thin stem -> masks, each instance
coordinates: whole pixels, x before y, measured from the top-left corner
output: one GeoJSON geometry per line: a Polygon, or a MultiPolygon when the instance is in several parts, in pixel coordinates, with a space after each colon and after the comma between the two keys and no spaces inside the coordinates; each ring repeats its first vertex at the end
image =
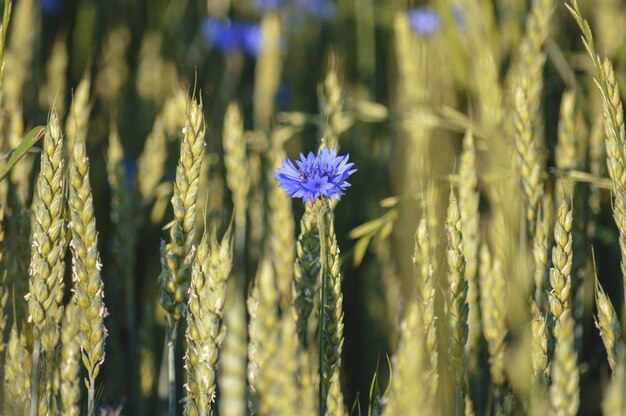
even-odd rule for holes
{"type": "Polygon", "coordinates": [[[88,416],[95,416],[95,380],[94,378],[90,378],[90,380],[88,392],[88,416]]]}
{"type": "Polygon", "coordinates": [[[461,386],[457,385],[456,388],[456,413],[455,411],[456,416],[463,416],[462,404],[463,396],[461,386]]]}
{"type": "Polygon", "coordinates": [[[175,322],[172,328],[168,329],[167,334],[168,367],[168,383],[169,387],[168,404],[168,416],[176,416],[176,385],[175,362],[175,333],[177,326],[175,322]]]}
{"type": "Polygon", "coordinates": [[[126,297],[128,336],[129,359],[128,360],[130,375],[129,373],[130,389],[130,409],[132,414],[139,414],[139,394],[138,359],[137,319],[135,307],[135,292],[134,275],[131,273],[126,284],[126,297]]]}
{"type": "Polygon", "coordinates": [[[319,213],[317,217],[320,247],[320,289],[321,293],[320,298],[319,348],[319,363],[320,385],[319,390],[320,398],[320,412],[321,416],[324,416],[326,408],[325,403],[327,387],[324,378],[324,342],[326,298],[325,265],[326,267],[326,251],[325,242],[326,238],[325,233],[324,213],[319,213]]]}
{"type": "Polygon", "coordinates": [[[41,349],[41,341],[38,337],[34,342],[33,348],[32,361],[31,386],[31,393],[30,416],[37,416],[38,412],[39,384],[39,365],[41,349]]]}

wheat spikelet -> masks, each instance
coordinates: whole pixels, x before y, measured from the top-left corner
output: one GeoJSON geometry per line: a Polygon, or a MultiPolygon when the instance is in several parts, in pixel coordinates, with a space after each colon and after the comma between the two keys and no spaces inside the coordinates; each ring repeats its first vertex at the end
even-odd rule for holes
{"type": "Polygon", "coordinates": [[[62,119],[65,115],[66,105],[65,101],[67,85],[67,78],[66,73],[68,65],[69,57],[67,49],[67,42],[63,36],[57,36],[52,47],[51,54],[46,65],[46,73],[45,82],[39,92],[39,102],[41,107],[48,109],[54,108],[58,116],[62,119]]]}
{"type": "Polygon", "coordinates": [[[550,280],[551,290],[549,294],[549,302],[551,314],[556,322],[560,320],[562,315],[566,310],[571,309],[571,276],[570,276],[572,264],[572,237],[571,233],[573,217],[566,201],[562,200],[558,209],[557,220],[554,230],[554,240],[555,244],[552,250],[552,266],[550,270],[550,280]]]}
{"type": "Polygon", "coordinates": [[[246,406],[246,323],[245,308],[239,290],[232,290],[236,286],[231,286],[225,305],[224,316],[224,324],[227,329],[220,361],[219,382],[220,393],[219,408],[219,414],[237,416],[245,416],[246,406]]]}
{"type": "Polygon", "coordinates": [[[320,372],[322,379],[322,403],[324,403],[328,393],[331,383],[334,373],[339,372],[341,365],[340,361],[343,344],[343,295],[341,289],[341,280],[339,257],[339,250],[334,229],[334,217],[331,210],[324,215],[323,224],[317,225],[325,228],[323,234],[325,247],[321,248],[321,253],[325,253],[325,257],[320,253],[320,262],[324,262],[323,269],[322,284],[325,285],[323,293],[324,299],[320,319],[323,323],[320,338],[320,350],[323,357],[320,358],[322,365],[320,372]]]}
{"type": "Polygon", "coordinates": [[[271,264],[268,259],[263,259],[259,267],[255,284],[250,293],[247,302],[250,319],[249,325],[248,364],[248,382],[252,391],[257,392],[258,396],[262,397],[270,386],[265,385],[263,377],[267,375],[266,371],[271,359],[278,349],[278,344],[273,338],[278,332],[278,315],[277,306],[278,294],[275,284],[275,279],[271,264]]]}
{"type": "Polygon", "coordinates": [[[465,412],[465,404],[464,399],[466,390],[464,349],[468,338],[468,306],[467,302],[468,282],[465,276],[465,260],[463,252],[463,244],[461,216],[454,191],[451,189],[446,221],[446,232],[448,236],[447,261],[448,269],[448,290],[446,295],[448,334],[448,345],[449,363],[456,381],[456,405],[459,410],[465,412]]]}
{"type": "Polygon", "coordinates": [[[545,312],[547,304],[546,271],[548,260],[549,231],[550,223],[550,205],[546,196],[543,206],[539,208],[537,216],[537,226],[534,233],[532,242],[533,252],[533,260],[534,296],[533,300],[538,308],[538,312],[545,312]]]}
{"type": "MultiPolygon", "coordinates": [[[[521,76],[527,80],[528,84],[527,96],[530,115],[530,119],[535,126],[540,119],[539,115],[541,96],[543,85],[543,68],[546,60],[545,43],[549,35],[553,12],[555,8],[555,0],[533,0],[530,15],[526,22],[526,34],[520,46],[519,57],[521,61],[520,66],[521,76]]],[[[543,148],[542,144],[538,143],[538,148],[543,148]]]]}
{"type": "Polygon", "coordinates": [[[547,321],[545,315],[539,308],[536,302],[531,300],[531,306],[532,320],[531,324],[532,342],[532,349],[531,353],[532,357],[533,377],[538,384],[543,385],[546,378],[549,374],[548,333],[547,321]]]}
{"type": "Polygon", "coordinates": [[[59,406],[61,414],[66,415],[76,416],[80,415],[80,344],[78,339],[80,328],[77,306],[73,299],[66,307],[64,313],[61,328],[61,341],[60,352],[58,353],[57,376],[59,380],[59,406]]]}
{"type": "Polygon", "coordinates": [[[154,323],[152,318],[153,314],[153,305],[146,303],[143,316],[147,317],[143,320],[143,324],[139,329],[139,355],[138,359],[139,375],[139,388],[142,399],[147,399],[151,396],[156,383],[155,376],[157,372],[154,349],[152,345],[154,337],[154,323]]]}
{"type": "MultiPolygon", "coordinates": [[[[82,352],[82,359],[87,371],[88,379],[87,384],[91,398],[95,391],[95,381],[104,358],[105,339],[107,334],[103,320],[107,313],[103,300],[103,285],[100,274],[101,265],[97,245],[98,240],[89,173],[89,160],[86,153],[85,138],[79,135],[75,139],[69,166],[69,201],[72,238],[71,240],[74,290],[80,324],[79,340],[82,352]]],[[[94,409],[89,409],[89,413],[93,414],[94,409]]]]}
{"type": "Polygon", "coordinates": [[[95,82],[98,96],[102,98],[107,105],[114,105],[119,94],[128,77],[129,70],[126,58],[127,51],[131,40],[131,34],[129,28],[123,24],[110,30],[105,39],[102,48],[102,65],[99,70],[95,82]]]}
{"type": "Polygon", "coordinates": [[[187,315],[187,352],[185,358],[185,367],[187,371],[187,395],[185,411],[188,415],[210,414],[210,404],[215,396],[217,360],[225,334],[225,329],[223,325],[223,310],[226,293],[227,284],[232,267],[232,242],[230,228],[218,245],[214,231],[210,237],[205,233],[199,245],[192,268],[187,315]]]}
{"type": "Polygon", "coordinates": [[[502,385],[504,381],[504,361],[505,339],[507,333],[506,316],[508,299],[505,278],[501,262],[498,258],[493,259],[487,246],[483,245],[480,250],[480,298],[483,321],[483,332],[488,346],[491,377],[496,385],[502,385]]]}
{"type": "MultiPolygon", "coordinates": [[[[297,360],[298,344],[295,328],[295,320],[292,313],[287,313],[278,321],[273,333],[269,335],[267,340],[270,344],[269,349],[275,351],[274,355],[268,356],[264,366],[259,368],[256,389],[259,399],[259,414],[266,415],[300,414],[299,403],[299,395],[297,379],[299,364],[297,360]]],[[[268,350],[268,346],[264,346],[263,350],[268,350]]]]}
{"type": "Polygon", "coordinates": [[[274,113],[275,96],[278,89],[281,77],[282,62],[281,55],[281,35],[282,29],[281,16],[278,11],[270,12],[264,14],[261,20],[260,27],[261,35],[263,39],[263,47],[257,61],[255,75],[255,84],[253,102],[255,103],[253,111],[253,116],[255,128],[267,132],[270,128],[271,119],[274,113]]]}
{"type": "Polygon", "coordinates": [[[172,203],[174,214],[174,219],[170,226],[170,243],[162,245],[161,251],[163,267],[159,277],[160,289],[159,299],[161,304],[168,313],[167,320],[170,329],[181,318],[185,307],[185,299],[188,288],[189,274],[189,269],[193,254],[193,244],[196,215],[196,204],[201,166],[204,153],[205,124],[202,109],[202,102],[194,99],[189,100],[189,106],[187,110],[187,122],[183,131],[185,136],[181,142],[179,162],[177,166],[172,203]]]}
{"type": "Polygon", "coordinates": [[[31,258],[29,273],[29,294],[27,295],[29,312],[29,321],[33,323],[33,336],[40,340],[43,352],[52,352],[59,341],[59,326],[63,313],[63,301],[65,285],[63,279],[65,268],[64,258],[66,248],[65,237],[64,205],[63,148],[62,135],[56,114],[51,112],[43,143],[41,158],[41,167],[36,186],[36,197],[33,204],[33,230],[31,258]]]}
{"type": "Polygon", "coordinates": [[[536,219],[535,217],[539,201],[543,192],[543,187],[540,176],[542,171],[538,144],[536,136],[533,129],[533,120],[530,110],[528,94],[528,86],[525,82],[516,89],[515,98],[514,124],[515,132],[515,142],[518,155],[519,164],[522,187],[527,205],[526,215],[531,230],[534,230],[536,219]]]}
{"type": "Polygon", "coordinates": [[[595,72],[594,79],[602,97],[604,119],[605,141],[608,172],[613,184],[613,190],[615,198],[613,206],[614,218],[619,231],[619,238],[621,257],[621,266],[623,278],[626,285],[626,192],[626,157],[624,153],[624,143],[626,143],[626,135],[624,127],[623,108],[618,86],[612,64],[608,58],[602,60],[596,51],[595,45],[592,33],[588,23],[582,16],[577,0],[572,0],[566,6],[576,21],[582,32],[585,47],[592,61],[595,72]]]}
{"type": "Polygon", "coordinates": [[[383,411],[383,415],[406,415],[435,414],[435,408],[430,407],[435,399],[428,396],[430,390],[422,388],[421,383],[415,380],[425,370],[428,360],[424,355],[425,342],[419,302],[412,302],[407,309],[401,328],[399,346],[392,360],[393,364],[393,375],[391,379],[387,397],[385,398],[386,404],[383,411]]]}
{"type": "Polygon", "coordinates": [[[430,250],[428,227],[426,218],[422,218],[417,229],[415,239],[415,245],[414,264],[416,277],[417,303],[420,310],[419,316],[422,321],[425,340],[425,349],[428,359],[423,368],[423,375],[427,393],[425,397],[427,401],[427,408],[435,412],[435,405],[438,387],[438,365],[437,334],[435,311],[435,282],[430,250]]]}
{"type": "Polygon", "coordinates": [[[463,253],[466,262],[465,269],[465,278],[468,283],[467,303],[469,307],[468,324],[469,328],[468,347],[470,358],[470,363],[475,370],[477,366],[481,330],[480,326],[480,312],[478,296],[478,283],[477,278],[479,242],[479,195],[477,190],[476,155],[474,144],[473,133],[468,129],[463,140],[463,152],[460,159],[459,174],[460,181],[459,186],[459,202],[463,239],[463,253]]]}
{"type": "Polygon", "coordinates": [[[317,325],[317,319],[309,319],[314,307],[319,301],[319,264],[320,246],[319,233],[316,219],[308,204],[300,222],[300,232],[296,244],[296,257],[294,269],[294,287],[293,291],[294,307],[297,318],[297,331],[300,344],[305,349],[313,340],[313,334],[317,325]]]}
{"type": "MultiPolygon", "coordinates": [[[[37,18],[38,14],[36,2],[33,0],[28,0],[17,3],[12,16],[11,35],[3,58],[4,76],[6,81],[2,83],[5,101],[9,115],[12,117],[18,114],[21,118],[21,108],[23,99],[24,87],[31,74],[32,63],[34,52],[34,42],[36,38],[37,31],[33,29],[33,20],[37,18]]],[[[17,145],[20,139],[16,137],[9,140],[18,140],[17,145]]],[[[3,33],[3,40],[6,35],[3,33]]],[[[3,32],[7,32],[5,27],[3,32]]]]}
{"type": "Polygon", "coordinates": [[[320,118],[318,131],[323,132],[323,140],[322,147],[324,145],[330,149],[338,149],[339,145],[339,136],[349,128],[352,124],[352,119],[343,112],[344,97],[344,93],[339,81],[336,69],[331,67],[327,73],[323,84],[319,90],[319,111],[324,116],[320,118]]]}
{"type": "Polygon", "coordinates": [[[28,410],[28,405],[30,397],[30,373],[31,369],[30,365],[31,361],[29,352],[27,348],[25,335],[18,333],[16,322],[14,322],[9,335],[4,364],[4,381],[3,386],[5,402],[4,409],[9,415],[25,415],[28,410]]]}
{"type": "Polygon", "coordinates": [[[138,59],[136,81],[135,85],[138,93],[141,98],[146,101],[151,102],[158,106],[163,103],[176,87],[176,83],[179,79],[176,64],[170,60],[166,60],[161,53],[163,47],[162,36],[158,31],[148,31],[143,36],[141,42],[138,59]]]}
{"type": "Polygon", "coordinates": [[[224,120],[223,145],[224,149],[224,161],[227,173],[226,176],[227,184],[232,194],[234,208],[235,210],[235,224],[239,227],[245,227],[248,195],[250,190],[250,180],[248,162],[243,132],[243,121],[241,112],[239,108],[236,104],[232,103],[227,108],[224,120]]]}
{"type": "Polygon", "coordinates": [[[73,94],[68,116],[66,120],[65,130],[66,136],[66,150],[68,159],[72,157],[74,142],[81,136],[83,141],[87,136],[91,106],[90,101],[91,77],[87,69],[73,94]]]}
{"type": "MultiPolygon", "coordinates": [[[[576,126],[574,109],[575,97],[575,91],[571,90],[565,92],[562,97],[558,129],[558,140],[555,151],[555,158],[556,166],[564,172],[578,168],[578,146],[575,128],[576,126]]],[[[574,181],[562,178],[555,186],[557,200],[563,199],[564,197],[568,199],[572,198],[574,189],[574,181]]]]}
{"type": "Polygon", "coordinates": [[[626,414],[626,402],[624,394],[624,390],[626,389],[626,363],[622,357],[619,357],[618,364],[613,377],[607,388],[602,401],[602,406],[603,414],[608,415],[622,415],[626,414]]]}
{"type": "Polygon", "coordinates": [[[571,415],[576,415],[579,407],[579,376],[577,364],[577,355],[575,350],[574,321],[570,314],[571,310],[569,308],[563,310],[554,330],[556,345],[551,371],[552,383],[550,387],[549,397],[551,406],[551,414],[560,416],[571,415]]]}
{"type": "Polygon", "coordinates": [[[293,134],[293,130],[288,128],[279,128],[272,131],[270,148],[268,154],[270,168],[269,175],[271,175],[269,181],[268,202],[269,208],[268,215],[269,247],[274,267],[276,271],[278,288],[280,293],[281,310],[286,310],[292,299],[293,277],[293,266],[295,259],[295,244],[294,233],[295,227],[292,210],[291,198],[287,197],[284,191],[279,188],[278,184],[273,178],[274,169],[280,167],[286,157],[283,147],[283,142],[293,134]]]}
{"type": "Polygon", "coordinates": [[[598,313],[595,320],[596,326],[600,332],[601,338],[607,353],[608,360],[611,370],[615,373],[622,364],[618,361],[626,351],[621,336],[621,329],[619,320],[610,300],[599,283],[599,282],[596,285],[596,302],[598,313]]]}
{"type": "Polygon", "coordinates": [[[157,186],[163,178],[167,156],[167,136],[173,129],[185,126],[186,120],[181,120],[181,113],[185,114],[185,105],[187,98],[184,92],[177,88],[166,100],[160,112],[155,119],[151,130],[146,139],[143,150],[138,160],[137,166],[138,170],[137,178],[139,191],[143,199],[146,204],[150,203],[156,197],[157,186]]]}

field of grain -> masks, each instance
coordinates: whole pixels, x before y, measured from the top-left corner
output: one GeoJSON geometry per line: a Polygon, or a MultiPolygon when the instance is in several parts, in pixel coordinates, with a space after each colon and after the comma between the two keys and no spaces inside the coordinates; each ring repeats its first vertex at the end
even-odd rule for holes
{"type": "Polygon", "coordinates": [[[169,416],[318,415],[626,415],[626,137],[620,84],[626,83],[626,3],[612,0],[2,0],[0,42],[0,415],[165,415],[169,416]]]}

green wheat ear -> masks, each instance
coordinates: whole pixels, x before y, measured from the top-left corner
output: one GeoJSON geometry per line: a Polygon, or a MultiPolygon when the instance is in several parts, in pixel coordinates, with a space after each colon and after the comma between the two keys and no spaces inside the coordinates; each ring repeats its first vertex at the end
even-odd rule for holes
{"type": "Polygon", "coordinates": [[[86,384],[88,388],[89,397],[88,414],[93,415],[95,411],[95,380],[98,375],[105,356],[105,341],[107,333],[104,323],[104,318],[107,314],[104,302],[104,289],[100,273],[101,267],[100,258],[97,245],[98,241],[92,191],[90,184],[90,173],[89,160],[86,153],[85,137],[79,135],[75,139],[69,166],[69,201],[71,223],[71,240],[74,290],[76,303],[81,326],[78,336],[82,352],[82,360],[87,372],[86,384]]]}
{"type": "Polygon", "coordinates": [[[464,350],[468,337],[468,314],[469,310],[467,302],[468,282],[465,276],[465,260],[463,252],[463,241],[461,223],[461,215],[454,192],[451,189],[446,221],[446,230],[449,239],[447,253],[448,275],[448,292],[446,300],[449,330],[448,337],[450,365],[455,376],[457,392],[456,397],[457,409],[465,410],[465,397],[467,388],[464,371],[465,363],[464,350]]]}
{"type": "Polygon", "coordinates": [[[192,269],[187,310],[187,352],[185,358],[185,367],[187,371],[187,381],[186,385],[187,395],[185,411],[190,415],[208,415],[215,395],[218,357],[222,346],[226,330],[223,324],[223,310],[226,297],[226,291],[233,264],[233,243],[230,227],[221,242],[217,242],[214,231],[209,235],[205,232],[197,250],[192,269]]]}
{"type": "Polygon", "coordinates": [[[31,256],[28,303],[31,322],[34,326],[34,337],[40,340],[43,352],[52,352],[59,341],[59,327],[63,313],[64,279],[65,264],[64,260],[66,247],[65,236],[64,199],[64,168],[62,135],[56,114],[51,112],[43,143],[41,158],[41,166],[36,185],[36,197],[33,206],[33,240],[31,256]]]}
{"type": "Polygon", "coordinates": [[[177,166],[172,203],[174,214],[174,220],[169,224],[170,242],[162,245],[161,251],[163,268],[159,277],[160,287],[160,303],[167,312],[167,323],[171,329],[181,317],[185,307],[185,301],[188,288],[191,263],[194,255],[193,250],[194,232],[196,217],[196,206],[201,166],[205,145],[205,126],[202,102],[192,98],[189,102],[187,110],[187,122],[184,129],[184,137],[181,142],[179,162],[177,166]]]}
{"type": "Polygon", "coordinates": [[[313,309],[319,302],[319,264],[320,242],[316,218],[307,205],[305,212],[300,220],[300,233],[296,242],[296,257],[294,269],[294,284],[293,289],[294,309],[297,319],[297,332],[300,345],[306,349],[313,341],[317,325],[317,319],[310,319],[313,309]]]}

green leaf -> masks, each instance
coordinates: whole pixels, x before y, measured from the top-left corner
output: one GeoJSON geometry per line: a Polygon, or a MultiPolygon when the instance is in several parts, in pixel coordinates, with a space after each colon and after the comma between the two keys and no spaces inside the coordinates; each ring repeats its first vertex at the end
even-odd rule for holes
{"type": "Polygon", "coordinates": [[[0,181],[4,179],[8,175],[10,171],[25,155],[43,136],[45,132],[45,127],[41,126],[37,126],[28,132],[18,147],[12,150],[11,155],[4,169],[0,174],[0,181]]]}

